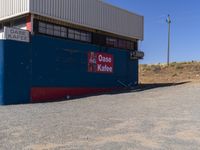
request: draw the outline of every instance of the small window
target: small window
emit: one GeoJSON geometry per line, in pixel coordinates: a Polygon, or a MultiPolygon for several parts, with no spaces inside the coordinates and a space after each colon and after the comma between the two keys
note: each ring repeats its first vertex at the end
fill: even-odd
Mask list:
{"type": "Polygon", "coordinates": [[[7,27],[11,27],[11,23],[9,22],[5,22],[4,21],[3,26],[7,27]]]}
{"type": "Polygon", "coordinates": [[[47,32],[46,33],[50,35],[53,35],[54,34],[53,29],[53,25],[51,24],[47,24],[47,32]]]}
{"type": "Polygon", "coordinates": [[[46,27],[46,23],[42,22],[39,22],[39,27],[47,28],[46,27]]]}
{"type": "Polygon", "coordinates": [[[53,29],[54,33],[54,36],[56,36],[60,37],[61,35],[61,27],[56,25],[54,25],[54,31],[53,29]]]}
{"type": "Polygon", "coordinates": [[[92,40],[91,41],[92,37],[91,33],[88,33],[86,36],[86,40],[87,42],[91,42],[92,40]]]}
{"type": "Polygon", "coordinates": [[[114,42],[114,47],[117,48],[118,46],[118,40],[116,38],[114,42]]]}
{"type": "Polygon", "coordinates": [[[39,23],[39,32],[45,34],[47,33],[46,27],[46,23],[40,22],[39,23]]]}
{"type": "Polygon", "coordinates": [[[39,21],[37,25],[39,26],[35,26],[34,25],[34,30],[37,30],[36,28],[38,27],[38,32],[44,34],[50,35],[63,38],[67,38],[81,41],[87,42],[91,42],[92,40],[92,36],[90,32],[83,31],[74,29],[70,29],[66,27],[57,25],[55,24],[46,23],[41,21],[39,21]]]}
{"type": "Polygon", "coordinates": [[[136,40],[134,43],[134,50],[138,50],[138,42],[136,40]]]}
{"type": "Polygon", "coordinates": [[[126,47],[126,41],[125,40],[121,40],[120,38],[119,43],[119,48],[125,49],[126,47]]]}
{"type": "Polygon", "coordinates": [[[131,50],[134,50],[134,42],[129,43],[131,44],[131,50]]]}
{"type": "Polygon", "coordinates": [[[75,31],[73,29],[69,29],[68,32],[68,38],[73,39],[75,39],[75,31]]]}
{"type": "Polygon", "coordinates": [[[3,32],[4,30],[3,25],[4,24],[0,23],[0,32],[3,32]]]}
{"type": "Polygon", "coordinates": [[[126,41],[126,48],[130,50],[131,48],[131,42],[130,41],[126,41]]]}
{"type": "Polygon", "coordinates": [[[86,32],[81,32],[81,41],[90,42],[91,42],[91,34],[86,32]]]}
{"type": "Polygon", "coordinates": [[[87,33],[83,32],[81,32],[81,41],[87,41],[87,33]]]}
{"type": "Polygon", "coordinates": [[[117,47],[118,45],[117,39],[109,37],[106,38],[106,43],[108,46],[117,47]]]}
{"type": "Polygon", "coordinates": [[[66,38],[67,38],[67,28],[65,27],[61,27],[61,35],[59,36],[66,38]]]}
{"type": "Polygon", "coordinates": [[[46,32],[46,28],[39,27],[39,32],[45,34],[46,34],[47,30],[46,32]]]}
{"type": "Polygon", "coordinates": [[[75,39],[77,40],[81,40],[81,32],[77,30],[75,32],[75,39]]]}

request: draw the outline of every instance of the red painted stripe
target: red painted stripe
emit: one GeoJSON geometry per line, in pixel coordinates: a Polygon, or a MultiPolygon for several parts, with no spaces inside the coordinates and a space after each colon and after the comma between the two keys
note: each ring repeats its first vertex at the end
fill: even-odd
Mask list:
{"type": "Polygon", "coordinates": [[[67,96],[71,97],[78,96],[82,96],[92,94],[94,94],[106,92],[110,92],[119,88],[41,88],[35,87],[31,89],[31,102],[35,103],[40,102],[46,102],[58,100],[65,99],[67,98],[67,96]]]}

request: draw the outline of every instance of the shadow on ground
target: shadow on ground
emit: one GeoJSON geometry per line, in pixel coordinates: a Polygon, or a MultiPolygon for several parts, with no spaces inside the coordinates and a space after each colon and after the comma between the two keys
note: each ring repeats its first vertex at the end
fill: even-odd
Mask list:
{"type": "Polygon", "coordinates": [[[175,86],[186,84],[191,82],[189,81],[185,81],[187,82],[171,83],[159,83],[143,84],[139,84],[138,86],[131,88],[125,88],[122,90],[117,90],[110,92],[106,92],[102,93],[92,94],[80,96],[71,97],[68,99],[62,99],[54,101],[47,101],[42,103],[52,102],[51,103],[60,101],[77,100],[82,99],[80,98],[85,98],[94,96],[109,95],[115,95],[122,94],[131,93],[144,91],[153,89],[158,88],[166,87],[175,86]]]}
{"type": "Polygon", "coordinates": [[[159,88],[172,86],[176,86],[186,84],[191,82],[192,81],[188,81],[184,82],[172,83],[158,83],[144,84],[140,84],[137,88],[136,86],[136,90],[142,91],[147,90],[154,89],[155,88],[159,88]]]}
{"type": "Polygon", "coordinates": [[[190,81],[186,81],[186,82],[170,83],[157,83],[143,84],[139,84],[138,86],[131,88],[126,88],[122,90],[118,90],[110,92],[104,93],[92,94],[79,97],[75,97],[71,98],[71,100],[74,99],[84,98],[94,96],[108,95],[112,95],[123,94],[128,93],[139,92],[153,89],[166,87],[175,86],[186,84],[192,82],[190,81]]]}

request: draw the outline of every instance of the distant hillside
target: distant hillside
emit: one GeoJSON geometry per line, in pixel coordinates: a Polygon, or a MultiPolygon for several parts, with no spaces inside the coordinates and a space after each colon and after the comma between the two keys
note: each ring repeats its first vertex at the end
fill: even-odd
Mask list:
{"type": "Polygon", "coordinates": [[[168,66],[164,64],[150,65],[140,65],[139,72],[140,79],[140,83],[173,83],[185,81],[191,81],[195,82],[196,81],[200,81],[200,62],[187,62],[179,63],[173,62],[175,63],[172,63],[168,66]]]}

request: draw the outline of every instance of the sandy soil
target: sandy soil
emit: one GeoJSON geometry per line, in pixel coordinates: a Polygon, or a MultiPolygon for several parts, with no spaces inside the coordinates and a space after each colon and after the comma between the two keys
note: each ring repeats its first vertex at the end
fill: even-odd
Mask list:
{"type": "Polygon", "coordinates": [[[160,64],[154,65],[140,65],[140,70],[139,68],[140,76],[140,83],[173,83],[189,81],[194,83],[197,82],[199,83],[200,79],[200,63],[198,62],[186,62],[182,63],[171,63],[170,66],[160,64]]]}

